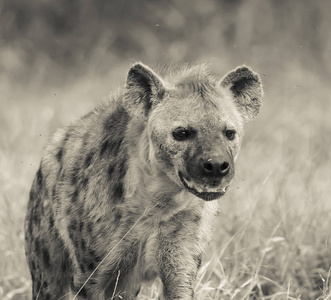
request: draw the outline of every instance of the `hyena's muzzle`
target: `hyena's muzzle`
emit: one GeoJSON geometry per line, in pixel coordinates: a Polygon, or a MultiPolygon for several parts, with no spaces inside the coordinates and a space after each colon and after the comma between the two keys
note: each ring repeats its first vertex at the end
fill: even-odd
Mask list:
{"type": "Polygon", "coordinates": [[[187,160],[186,170],[177,172],[181,181],[187,190],[200,198],[207,201],[216,199],[220,197],[224,194],[234,175],[234,160],[231,154],[218,149],[216,150],[204,151],[202,150],[196,151],[192,157],[187,160]]]}

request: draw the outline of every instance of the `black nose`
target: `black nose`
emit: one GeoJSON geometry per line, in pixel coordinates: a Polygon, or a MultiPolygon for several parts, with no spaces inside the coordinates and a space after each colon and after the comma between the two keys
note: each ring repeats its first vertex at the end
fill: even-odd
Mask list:
{"type": "Polygon", "coordinates": [[[210,176],[221,177],[225,176],[229,173],[230,169],[230,165],[228,162],[224,161],[220,163],[221,162],[215,162],[212,160],[207,160],[201,159],[200,164],[201,171],[203,172],[205,176],[210,176]]]}

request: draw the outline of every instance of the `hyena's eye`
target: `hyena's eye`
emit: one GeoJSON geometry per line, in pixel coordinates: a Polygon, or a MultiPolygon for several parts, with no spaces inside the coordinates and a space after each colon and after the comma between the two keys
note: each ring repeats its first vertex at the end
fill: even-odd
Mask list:
{"type": "Polygon", "coordinates": [[[235,137],[236,132],[233,130],[226,130],[225,132],[225,136],[226,136],[228,140],[233,140],[235,137]]]}
{"type": "Polygon", "coordinates": [[[190,136],[190,131],[182,127],[179,127],[175,129],[172,133],[173,136],[175,140],[180,141],[182,141],[188,139],[190,136]]]}

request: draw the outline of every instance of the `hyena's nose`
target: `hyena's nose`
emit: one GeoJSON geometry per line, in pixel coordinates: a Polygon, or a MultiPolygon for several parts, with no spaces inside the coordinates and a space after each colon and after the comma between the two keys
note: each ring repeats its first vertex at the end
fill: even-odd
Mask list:
{"type": "Polygon", "coordinates": [[[225,176],[229,173],[230,169],[230,164],[226,161],[220,162],[214,161],[211,159],[206,159],[206,160],[201,158],[200,163],[200,168],[203,174],[208,177],[210,176],[217,177],[221,177],[225,176]]]}

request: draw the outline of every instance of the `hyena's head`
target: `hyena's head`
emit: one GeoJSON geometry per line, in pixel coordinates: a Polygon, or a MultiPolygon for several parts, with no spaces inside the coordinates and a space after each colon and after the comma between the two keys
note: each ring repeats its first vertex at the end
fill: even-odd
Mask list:
{"type": "Polygon", "coordinates": [[[162,77],[143,64],[139,63],[132,66],[129,72],[127,81],[125,101],[130,102],[129,106],[132,114],[144,120],[148,134],[151,155],[150,160],[158,169],[166,173],[169,178],[178,186],[205,200],[213,200],[223,196],[235,173],[235,161],[239,151],[243,133],[243,124],[256,116],[260,108],[263,91],[259,76],[247,67],[239,67],[218,80],[208,74],[204,66],[196,66],[173,71],[162,77]]]}

